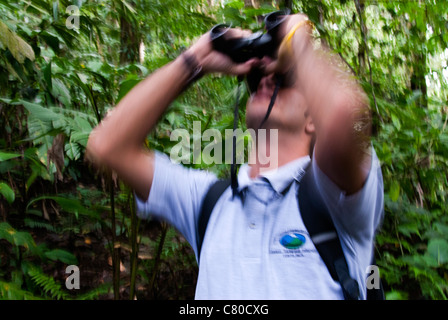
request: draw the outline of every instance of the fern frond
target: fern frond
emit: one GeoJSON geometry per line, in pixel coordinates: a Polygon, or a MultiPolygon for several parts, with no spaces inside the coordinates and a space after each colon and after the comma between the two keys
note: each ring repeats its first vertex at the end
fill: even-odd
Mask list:
{"type": "Polygon", "coordinates": [[[43,292],[53,299],[68,299],[69,297],[67,293],[62,290],[61,284],[56,282],[53,277],[47,275],[41,271],[36,268],[34,268],[27,271],[32,280],[37,286],[41,288],[43,292]]]}
{"type": "Polygon", "coordinates": [[[110,293],[112,289],[112,283],[106,283],[102,284],[98,287],[91,290],[85,293],[76,296],[76,300],[90,300],[99,299],[101,295],[106,295],[110,293]]]}
{"type": "Polygon", "coordinates": [[[165,259],[172,257],[174,253],[175,253],[179,246],[179,245],[176,238],[177,233],[176,229],[170,226],[167,231],[166,237],[162,253],[162,258],[165,259]]]}
{"type": "Polygon", "coordinates": [[[53,232],[57,232],[56,228],[52,225],[50,223],[38,221],[29,218],[25,218],[24,221],[25,226],[32,228],[38,228],[45,229],[48,231],[53,232]]]}

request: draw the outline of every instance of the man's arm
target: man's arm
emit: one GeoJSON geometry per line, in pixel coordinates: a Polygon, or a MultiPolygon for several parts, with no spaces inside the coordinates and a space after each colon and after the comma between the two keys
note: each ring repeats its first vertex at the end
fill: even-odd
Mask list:
{"type": "MultiPolygon", "coordinates": [[[[314,48],[311,33],[311,27],[306,24],[295,32],[292,41],[294,64],[299,88],[305,99],[316,130],[315,157],[317,163],[323,172],[335,183],[349,195],[361,189],[367,178],[371,165],[370,142],[370,126],[371,122],[368,104],[368,98],[354,77],[342,63],[340,59],[323,48],[314,48]]],[[[294,15],[289,18],[286,27],[290,31],[297,23],[304,19],[304,15],[294,15]]]]}
{"type": "MultiPolygon", "coordinates": [[[[182,56],[158,70],[134,87],[119,103],[101,123],[92,132],[87,143],[87,158],[97,165],[109,167],[117,172],[118,176],[132,187],[141,199],[147,199],[150,191],[154,173],[154,155],[143,148],[143,144],[146,137],[155,126],[157,122],[167,108],[183,90],[194,68],[200,66],[204,73],[218,72],[232,74],[246,74],[250,69],[255,61],[251,60],[243,64],[234,64],[229,58],[212,50],[208,33],[202,36],[186,53],[191,57],[186,61],[182,56]]],[[[242,30],[233,30],[233,36],[239,37],[244,35],[242,30]]]]}
{"type": "Polygon", "coordinates": [[[92,132],[87,143],[87,155],[90,160],[99,165],[103,165],[113,169],[125,181],[130,184],[139,196],[145,200],[148,196],[153,177],[154,163],[153,155],[143,148],[143,143],[147,135],[155,126],[158,120],[168,106],[178,95],[188,79],[189,71],[180,59],[176,60],[158,70],[131,90],[99,125],[92,132]]]}

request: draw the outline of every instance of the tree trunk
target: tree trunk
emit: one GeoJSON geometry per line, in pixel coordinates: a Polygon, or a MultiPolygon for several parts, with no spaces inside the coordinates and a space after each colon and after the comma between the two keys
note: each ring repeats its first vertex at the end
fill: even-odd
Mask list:
{"type": "MultiPolygon", "coordinates": [[[[120,63],[122,64],[140,62],[139,50],[141,41],[138,27],[133,23],[132,18],[124,14],[128,9],[122,4],[121,12],[123,13],[120,19],[120,48],[121,46],[120,55],[120,63]]],[[[131,1],[130,3],[134,8],[134,5],[131,1]]]]}
{"type": "Polygon", "coordinates": [[[366,65],[366,41],[364,41],[365,38],[367,34],[367,28],[364,23],[363,24],[362,18],[364,11],[365,6],[364,2],[359,1],[355,1],[357,5],[358,6],[356,6],[360,22],[361,41],[359,42],[358,51],[357,58],[358,56],[358,75],[362,75],[363,71],[367,70],[366,65]]]}
{"type": "MultiPolygon", "coordinates": [[[[374,116],[378,116],[379,119],[382,123],[382,118],[380,113],[376,99],[375,90],[375,85],[373,79],[372,68],[370,62],[370,53],[367,40],[368,38],[368,30],[364,20],[364,2],[359,0],[354,0],[354,1],[359,18],[361,37],[362,49],[360,45],[360,50],[358,54],[358,60],[360,52],[363,56],[363,60],[359,60],[359,76],[361,77],[364,69],[361,69],[362,64],[365,64],[368,68],[369,82],[370,82],[372,98],[375,106],[376,114],[374,112],[374,116]]],[[[377,129],[375,127],[375,121],[372,129],[375,133],[377,129]]]]}
{"type": "Polygon", "coordinates": [[[426,67],[427,63],[425,54],[421,52],[412,54],[413,62],[411,70],[412,73],[410,82],[411,90],[415,92],[420,90],[421,95],[416,102],[421,107],[426,108],[428,107],[427,94],[427,88],[425,76],[426,74],[426,67]]]}

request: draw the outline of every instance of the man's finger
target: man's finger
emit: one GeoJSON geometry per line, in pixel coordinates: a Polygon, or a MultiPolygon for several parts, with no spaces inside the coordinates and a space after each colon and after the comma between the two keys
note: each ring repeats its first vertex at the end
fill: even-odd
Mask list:
{"type": "Polygon", "coordinates": [[[230,38],[228,39],[237,38],[243,38],[248,37],[253,33],[249,30],[237,28],[232,28],[226,33],[226,37],[230,38]]]}
{"type": "Polygon", "coordinates": [[[230,72],[235,75],[243,75],[248,74],[251,70],[251,69],[260,65],[260,60],[257,58],[252,58],[244,63],[238,64],[234,64],[231,68],[230,72]]]}
{"type": "Polygon", "coordinates": [[[263,70],[265,74],[269,74],[277,72],[279,68],[279,65],[278,60],[272,60],[268,61],[264,61],[263,64],[263,70]]]}

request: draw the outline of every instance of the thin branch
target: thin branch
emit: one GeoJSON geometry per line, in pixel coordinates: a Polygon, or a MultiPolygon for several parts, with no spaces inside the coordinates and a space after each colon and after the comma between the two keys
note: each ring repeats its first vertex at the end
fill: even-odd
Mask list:
{"type": "Polygon", "coordinates": [[[349,63],[343,56],[339,51],[338,54],[342,61],[348,66],[351,71],[353,75],[356,75],[356,71],[353,68],[349,63]]]}

